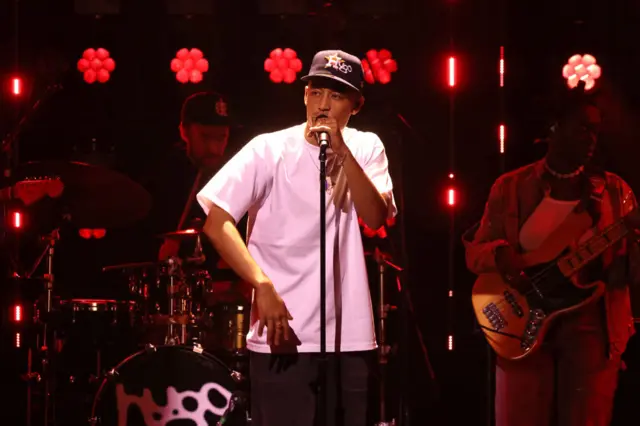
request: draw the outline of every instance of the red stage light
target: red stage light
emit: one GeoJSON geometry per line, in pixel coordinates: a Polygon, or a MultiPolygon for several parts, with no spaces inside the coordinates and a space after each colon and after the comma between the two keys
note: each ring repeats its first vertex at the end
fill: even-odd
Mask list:
{"type": "Polygon", "coordinates": [[[455,87],[456,83],[456,58],[452,56],[453,57],[449,57],[448,62],[448,83],[449,87],[455,87]]]}
{"type": "Polygon", "coordinates": [[[379,51],[372,49],[366,53],[366,58],[361,60],[363,69],[365,81],[370,84],[377,82],[381,84],[388,84],[391,80],[391,74],[398,70],[398,66],[396,60],[392,58],[392,53],[386,49],[382,49],[379,51]]]}
{"type": "Polygon", "coordinates": [[[106,235],[106,230],[104,229],[93,229],[83,228],[78,231],[80,237],[87,240],[93,238],[97,239],[101,239],[105,237],[106,235]]]}
{"type": "Polygon", "coordinates": [[[92,84],[97,81],[100,83],[106,83],[110,78],[111,74],[115,69],[116,65],[114,59],[110,57],[110,53],[105,48],[92,49],[94,48],[88,48],[83,53],[82,57],[77,64],[77,68],[83,75],[85,82],[92,84]]]}
{"type": "Polygon", "coordinates": [[[505,65],[504,46],[500,46],[500,60],[499,65],[500,83],[500,87],[504,87],[504,83],[505,65]]]}
{"type": "Polygon", "coordinates": [[[203,79],[203,74],[209,70],[209,64],[203,53],[200,49],[194,48],[191,49],[183,48],[177,52],[176,56],[171,62],[170,66],[172,71],[176,73],[176,79],[181,83],[185,84],[189,82],[196,84],[201,82],[203,79]]]}
{"type": "MultiPolygon", "coordinates": [[[[377,237],[383,239],[388,237],[387,233],[384,225],[379,228],[380,229],[375,230],[367,226],[359,216],[358,221],[364,235],[369,238],[377,237]]],[[[387,220],[387,226],[393,226],[395,223],[395,221],[391,222],[387,220]]]]}
{"type": "Polygon", "coordinates": [[[22,213],[18,211],[15,211],[11,213],[11,224],[14,229],[19,229],[23,227],[23,220],[22,213]]]}
{"type": "Polygon", "coordinates": [[[457,200],[456,199],[456,190],[453,188],[449,188],[447,191],[447,204],[450,206],[455,206],[457,200]]]}
{"type": "Polygon", "coordinates": [[[290,48],[280,49],[282,48],[276,48],[270,52],[270,56],[264,61],[264,69],[269,75],[270,80],[275,83],[281,83],[292,84],[296,79],[296,74],[302,70],[302,62],[297,56],[296,51],[290,48]]]}
{"type": "Polygon", "coordinates": [[[501,154],[505,154],[506,131],[506,126],[502,123],[499,127],[499,149],[501,154]]]}
{"type": "Polygon", "coordinates": [[[90,239],[92,236],[92,230],[83,228],[84,229],[79,229],[79,236],[84,239],[90,239]]]}
{"type": "Polygon", "coordinates": [[[23,90],[23,83],[21,78],[17,77],[13,77],[11,80],[11,91],[12,95],[16,96],[20,96],[22,94],[23,90]]]}
{"type": "Polygon", "coordinates": [[[13,307],[12,320],[15,322],[21,322],[23,318],[23,309],[21,305],[16,305],[13,307]]]}
{"type": "Polygon", "coordinates": [[[576,54],[569,59],[567,64],[563,68],[563,76],[567,81],[567,85],[571,88],[575,88],[580,80],[585,81],[585,90],[587,91],[592,89],[595,85],[598,78],[600,78],[602,71],[599,65],[597,65],[595,57],[591,55],[583,55],[576,54]]]}

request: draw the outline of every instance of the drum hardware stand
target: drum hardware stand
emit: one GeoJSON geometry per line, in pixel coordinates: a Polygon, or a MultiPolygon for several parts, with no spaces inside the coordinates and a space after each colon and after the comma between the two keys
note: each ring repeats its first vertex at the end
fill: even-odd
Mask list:
{"type": "Polygon", "coordinates": [[[390,421],[386,421],[387,416],[386,409],[386,396],[387,392],[386,385],[388,358],[392,348],[386,343],[386,323],[388,312],[396,309],[385,302],[385,275],[387,264],[398,270],[402,270],[401,268],[386,260],[382,252],[376,246],[374,254],[374,259],[378,265],[379,279],[379,308],[378,306],[379,322],[378,330],[379,338],[378,363],[380,371],[379,388],[379,422],[375,423],[375,426],[396,426],[395,418],[390,421]]]}
{"type": "Polygon", "coordinates": [[[222,426],[226,425],[235,426],[251,426],[251,419],[247,408],[248,404],[248,397],[244,391],[234,391],[232,394],[227,408],[221,417],[216,423],[216,426],[222,426]]]}
{"type": "MultiPolygon", "coordinates": [[[[60,237],[58,227],[49,234],[41,238],[48,243],[43,252],[39,257],[29,273],[27,277],[31,278],[46,256],[47,271],[44,275],[46,298],[45,312],[42,327],[42,341],[37,337],[36,344],[37,348],[41,355],[42,373],[32,372],[32,353],[29,349],[28,360],[28,373],[22,377],[28,383],[27,390],[27,404],[29,409],[32,401],[33,384],[41,382],[44,386],[44,426],[48,426],[50,422],[55,424],[55,380],[53,363],[54,359],[53,355],[56,350],[55,345],[55,329],[50,325],[53,308],[53,294],[54,282],[53,265],[55,246],[60,237]],[[53,334],[50,343],[49,334],[52,330],[53,334]]],[[[31,426],[31,413],[27,415],[27,425],[31,426]]]]}
{"type": "MultiPolygon", "coordinates": [[[[229,405],[215,426],[222,426],[226,425],[235,426],[250,426],[251,422],[249,404],[248,392],[246,388],[247,381],[245,376],[240,372],[234,369],[231,369],[230,376],[234,382],[243,385],[240,390],[233,392],[229,401],[229,405]]],[[[202,350],[202,346],[198,345],[197,346],[202,350]]]]}
{"type": "Polygon", "coordinates": [[[165,339],[165,344],[170,345],[177,345],[184,344],[186,340],[186,324],[175,324],[175,316],[177,312],[176,300],[176,296],[179,278],[181,277],[181,263],[179,258],[175,257],[170,257],[166,262],[168,266],[169,283],[168,290],[169,307],[168,316],[169,320],[168,329],[168,333],[165,339]],[[177,326],[181,328],[179,337],[176,328],[177,326]]]}
{"type": "Polygon", "coordinates": [[[33,355],[33,351],[31,347],[29,347],[27,357],[28,357],[27,364],[27,373],[21,377],[27,384],[26,424],[26,426],[31,426],[32,424],[31,415],[32,417],[32,396],[31,387],[33,384],[40,383],[42,378],[40,374],[32,371],[33,355]]]}

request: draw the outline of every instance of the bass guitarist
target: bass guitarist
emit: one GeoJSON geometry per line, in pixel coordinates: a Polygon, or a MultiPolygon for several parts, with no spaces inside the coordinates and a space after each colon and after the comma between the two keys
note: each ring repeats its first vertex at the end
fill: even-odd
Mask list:
{"type": "MultiPolygon", "coordinates": [[[[607,285],[603,295],[593,302],[557,317],[550,327],[539,349],[525,357],[514,360],[497,356],[495,405],[497,426],[606,426],[610,424],[619,371],[623,365],[621,357],[634,330],[630,299],[630,288],[640,284],[640,251],[636,242],[626,238],[607,250],[579,274],[580,282],[602,281],[607,285]]],[[[493,184],[480,224],[475,233],[464,237],[467,266],[475,274],[500,273],[503,281],[518,290],[528,279],[522,255],[536,251],[572,212],[588,212],[593,224],[575,243],[584,241],[592,232],[604,229],[637,204],[631,189],[621,178],[612,173],[599,171],[591,162],[601,126],[601,115],[596,94],[585,92],[582,82],[576,89],[569,90],[559,111],[548,142],[548,151],[543,159],[503,175],[493,184]]]]}

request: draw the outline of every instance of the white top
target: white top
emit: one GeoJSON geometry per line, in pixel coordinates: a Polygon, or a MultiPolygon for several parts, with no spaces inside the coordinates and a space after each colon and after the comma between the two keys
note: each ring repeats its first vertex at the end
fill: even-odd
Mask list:
{"type": "MultiPolygon", "coordinates": [[[[286,345],[270,348],[266,343],[267,329],[259,338],[255,298],[253,302],[250,328],[247,338],[247,349],[257,352],[320,352],[320,264],[319,148],[308,143],[304,137],[305,124],[257,136],[242,148],[201,190],[197,198],[207,215],[213,203],[228,212],[238,222],[248,210],[248,249],[257,263],[271,280],[293,317],[290,323],[294,336],[286,345]]],[[[326,203],[326,352],[371,350],[376,348],[375,329],[361,234],[354,205],[349,196],[346,178],[341,168],[335,167],[333,172],[335,184],[327,190],[326,203]]],[[[343,132],[343,137],[354,157],[380,192],[389,195],[390,203],[389,216],[395,216],[396,209],[384,146],[376,134],[347,128],[343,132]]],[[[327,161],[327,175],[333,165],[327,161]]]]}
{"type": "Polygon", "coordinates": [[[557,200],[546,195],[541,202],[524,224],[520,231],[520,245],[525,252],[533,251],[540,247],[547,237],[557,229],[578,204],[579,200],[571,201],[567,201],[557,200]]]}

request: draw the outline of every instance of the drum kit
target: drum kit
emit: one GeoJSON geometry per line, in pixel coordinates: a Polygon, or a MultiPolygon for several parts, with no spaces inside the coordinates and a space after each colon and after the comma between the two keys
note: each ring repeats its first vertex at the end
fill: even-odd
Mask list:
{"type": "Polygon", "coordinates": [[[105,168],[77,162],[34,162],[17,166],[18,183],[11,188],[12,199],[20,199],[27,207],[44,197],[54,199],[61,220],[42,239],[44,249],[34,265],[23,274],[13,273],[14,282],[18,283],[15,298],[21,300],[14,313],[15,346],[20,346],[26,356],[26,370],[22,376],[27,385],[26,406],[27,426],[39,424],[50,425],[118,426],[179,424],[183,421],[200,426],[222,424],[248,425],[248,363],[245,340],[249,322],[249,305],[241,284],[233,281],[221,282],[203,267],[202,232],[197,228],[160,235],[165,240],[179,241],[195,248],[190,256],[170,256],[166,260],[104,266],[103,273],[118,274],[130,297],[125,300],[64,298],[59,296],[54,270],[56,250],[61,237],[60,229],[68,223],[79,228],[113,228],[127,226],[145,217],[150,209],[150,196],[143,188],[123,175],[105,168]],[[37,290],[26,298],[25,281],[38,283],[37,290]]]}

